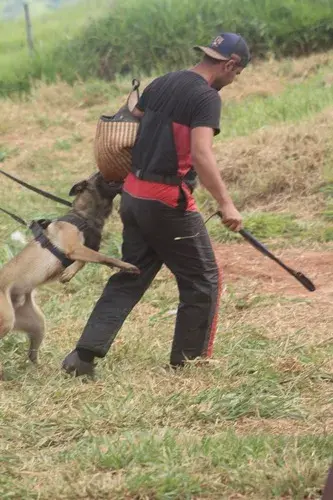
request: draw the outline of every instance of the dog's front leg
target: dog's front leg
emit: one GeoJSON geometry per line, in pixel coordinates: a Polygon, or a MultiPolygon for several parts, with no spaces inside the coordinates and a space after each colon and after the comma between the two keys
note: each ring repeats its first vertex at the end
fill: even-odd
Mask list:
{"type": "Polygon", "coordinates": [[[66,268],[62,273],[59,279],[59,282],[64,283],[66,283],[70,281],[85,265],[85,263],[81,261],[75,261],[75,262],[66,268]]]}
{"type": "Polygon", "coordinates": [[[80,239],[83,234],[79,232],[76,227],[65,222],[58,222],[53,225],[51,223],[47,230],[51,240],[62,249],[68,258],[74,261],[97,263],[104,264],[110,267],[117,267],[129,273],[139,274],[140,270],[136,266],[105,255],[84,246],[80,239]]]}
{"type": "Polygon", "coordinates": [[[66,254],[67,257],[73,260],[78,260],[84,262],[98,263],[106,265],[109,267],[117,267],[120,269],[130,273],[138,274],[140,273],[139,269],[135,266],[131,264],[124,262],[120,260],[100,253],[88,248],[81,244],[77,244],[73,249],[68,251],[66,254]]]}

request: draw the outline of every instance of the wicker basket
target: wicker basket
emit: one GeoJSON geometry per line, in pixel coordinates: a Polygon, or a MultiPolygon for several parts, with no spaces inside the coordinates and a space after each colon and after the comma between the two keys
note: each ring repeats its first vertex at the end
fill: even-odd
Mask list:
{"type": "Polygon", "coordinates": [[[132,83],[133,87],[128,97],[126,104],[113,116],[102,115],[98,121],[94,144],[94,153],[97,166],[103,177],[107,181],[123,181],[130,171],[132,159],[131,150],[134,145],[139,125],[139,120],[130,113],[138,102],[139,96],[139,88],[140,82],[134,79],[132,83]]]}

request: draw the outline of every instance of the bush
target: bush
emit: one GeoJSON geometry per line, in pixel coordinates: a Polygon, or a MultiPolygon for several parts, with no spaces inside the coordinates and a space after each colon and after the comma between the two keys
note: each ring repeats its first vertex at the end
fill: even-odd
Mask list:
{"type": "Polygon", "coordinates": [[[255,59],[263,57],[268,53],[273,53],[278,57],[299,55],[326,49],[333,46],[333,21],[332,14],[333,0],[316,0],[315,9],[312,0],[207,0],[148,0],[115,0],[112,7],[103,18],[95,19],[77,35],[66,39],[62,38],[57,46],[38,54],[32,62],[14,75],[10,86],[4,81],[0,81],[0,94],[8,92],[16,78],[18,88],[25,90],[30,84],[31,79],[38,78],[53,81],[59,76],[71,84],[79,78],[84,79],[96,77],[112,80],[118,75],[132,74],[136,76],[145,75],[149,76],[154,72],[162,72],[184,67],[194,63],[197,57],[191,46],[197,44],[206,44],[222,30],[240,32],[248,41],[255,59]]]}
{"type": "Polygon", "coordinates": [[[111,79],[117,74],[138,73],[149,75],[154,71],[162,72],[188,66],[197,59],[191,47],[196,44],[207,44],[213,36],[223,30],[239,32],[248,40],[252,52],[255,57],[262,57],[269,52],[273,52],[278,57],[289,55],[296,56],[318,50],[323,50],[333,45],[333,35],[332,0],[318,0],[314,9],[312,0],[222,0],[182,0],[134,0],[118,0],[108,15],[103,19],[93,22],[79,37],[57,50],[58,56],[55,61],[64,71],[63,77],[73,79],[77,71],[81,77],[96,76],[111,79]]]}

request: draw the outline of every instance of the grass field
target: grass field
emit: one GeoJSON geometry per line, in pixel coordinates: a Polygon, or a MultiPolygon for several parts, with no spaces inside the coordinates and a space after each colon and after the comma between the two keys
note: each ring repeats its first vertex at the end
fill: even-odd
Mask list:
{"type": "Polygon", "coordinates": [[[96,2],[92,0],[80,0],[78,5],[70,5],[55,11],[40,13],[40,5],[29,2],[32,25],[32,31],[34,46],[36,54],[34,58],[30,57],[27,45],[25,22],[23,14],[16,20],[0,20],[0,96],[11,92],[24,91],[28,90],[30,86],[30,79],[39,78],[46,78],[51,73],[54,62],[52,51],[62,43],[68,44],[72,38],[76,36],[84,26],[99,18],[110,7],[110,0],[100,0],[96,2]]]}
{"type": "Polygon", "coordinates": [[[173,70],[195,62],[197,57],[192,48],[195,44],[204,45],[213,37],[222,31],[231,31],[242,34],[248,42],[254,60],[274,53],[275,57],[297,56],[332,49],[333,32],[332,19],[333,0],[316,0],[315,10],[312,0],[255,0],[251,1],[235,0],[182,0],[97,0],[79,0],[76,4],[38,16],[40,2],[30,2],[35,50],[33,57],[28,54],[23,17],[15,21],[0,22],[0,97],[29,92],[33,82],[37,80],[53,83],[59,78],[69,83],[90,78],[102,78],[109,81],[117,79],[121,75],[150,75],[157,71],[161,72],[173,70]]]}
{"type": "MultiPolygon", "coordinates": [[[[297,60],[271,61],[248,68],[234,85],[223,92],[222,132],[214,145],[221,170],[244,216],[246,226],[289,264],[309,275],[319,287],[314,294],[307,293],[297,282],[213,220],[207,224],[224,271],[224,289],[213,361],[208,367],[190,366],[180,373],[170,373],[163,370],[169,354],[177,304],[177,285],[165,268],[125,324],[108,356],[98,364],[96,383],[67,378],[60,371],[61,361],[76,341],[110,273],[108,269],[89,265],[68,285],[52,284],[41,288],[38,299],[47,318],[47,332],[38,369],[26,362],[27,341],[22,334],[12,334],[1,341],[0,362],[3,368],[0,397],[0,498],[5,499],[111,499],[120,500],[319,499],[333,449],[332,383],[333,379],[332,307],[333,215],[333,52],[297,60]]],[[[124,80],[110,83],[92,81],[75,84],[73,88],[62,82],[49,86],[40,83],[25,102],[9,99],[1,101],[0,146],[1,168],[65,198],[73,183],[94,171],[92,148],[97,117],[102,113],[118,109],[131,83],[124,80]]],[[[33,194],[4,178],[0,183],[1,205],[28,219],[64,214],[64,208],[33,194]]],[[[0,262],[4,263],[22,247],[10,236],[18,230],[31,237],[6,215],[0,215],[0,262]]],[[[102,249],[118,257],[121,245],[121,226],[116,209],[106,228],[102,249]]],[[[204,216],[213,212],[215,205],[203,190],[197,190],[197,199],[204,216]]]]}

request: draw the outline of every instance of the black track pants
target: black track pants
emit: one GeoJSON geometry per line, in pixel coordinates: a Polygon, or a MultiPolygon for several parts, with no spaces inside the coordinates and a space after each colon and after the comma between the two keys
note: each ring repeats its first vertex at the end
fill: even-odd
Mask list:
{"type": "Polygon", "coordinates": [[[123,224],[123,260],[137,266],[141,271],[141,275],[131,275],[121,271],[113,275],[108,282],[101,297],[96,304],[76,347],[93,351],[97,357],[104,357],[129,313],[141,298],[164,263],[176,277],[179,290],[179,303],[170,361],[174,365],[181,365],[187,359],[210,355],[216,328],[216,320],[220,289],[219,272],[209,237],[200,214],[196,212],[184,212],[156,201],[135,198],[124,192],[121,203],[121,216],[123,224]],[[175,240],[179,236],[191,236],[197,234],[195,238],[175,240]]]}

